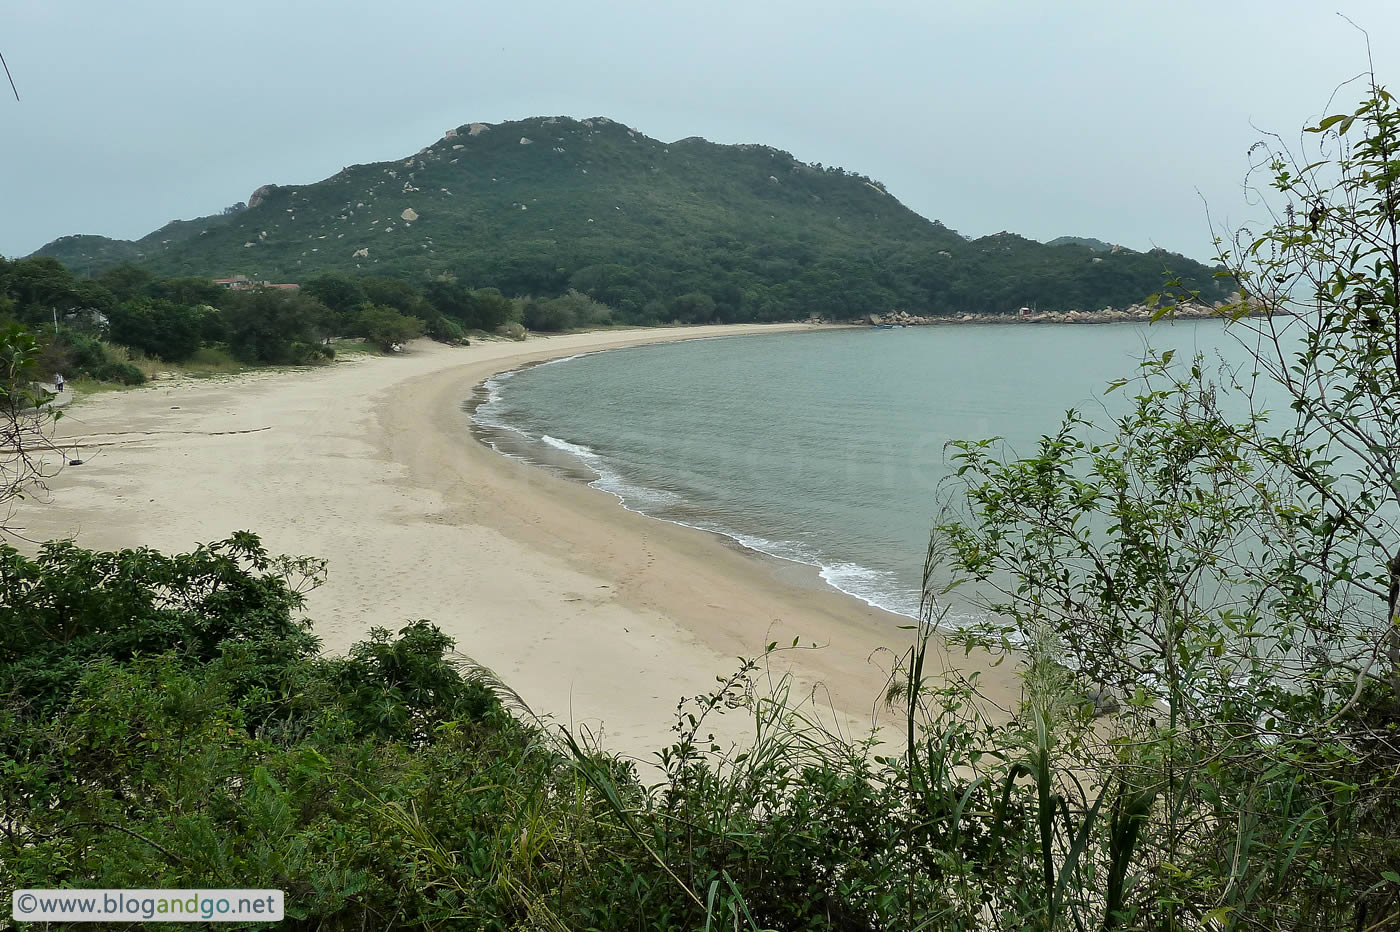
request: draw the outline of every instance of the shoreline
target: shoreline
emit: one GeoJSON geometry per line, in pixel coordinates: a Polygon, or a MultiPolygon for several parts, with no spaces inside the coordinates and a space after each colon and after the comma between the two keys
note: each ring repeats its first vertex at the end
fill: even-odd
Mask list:
{"type": "MultiPolygon", "coordinates": [[[[886,314],[869,313],[850,322],[854,326],[896,327],[939,326],[966,324],[1069,324],[1084,325],[1126,323],[1153,323],[1157,311],[1145,305],[1132,305],[1125,309],[1107,308],[1096,310],[1039,311],[1024,307],[1020,313],[956,313],[919,315],[897,310],[886,314]]],[[[1179,306],[1169,315],[1161,319],[1162,323],[1215,319],[1227,324],[1232,318],[1224,312],[1223,303],[1215,305],[1187,304],[1179,306]]],[[[1293,316],[1286,311],[1254,311],[1246,316],[1253,319],[1277,316],[1293,316]]]]}
{"type": "MultiPolygon", "coordinates": [[[[715,534],[627,510],[614,496],[497,452],[475,437],[464,404],[484,380],[509,369],[584,352],[670,340],[819,329],[799,324],[605,331],[456,348],[418,342],[403,356],[367,358],[294,373],[259,373],[222,380],[185,380],[87,398],[58,423],[62,442],[83,445],[85,465],[66,469],[52,484],[49,504],[27,503],[19,518],[33,539],[75,536],[81,546],[103,549],[143,546],[177,552],[246,528],[260,535],[269,551],[328,559],[329,581],[309,596],[306,612],[329,652],[342,652],[376,625],[394,630],[417,618],[429,618],[457,641],[458,649],[498,673],[536,712],[600,736],[609,751],[644,757],[669,743],[678,698],[704,693],[770,642],[827,645],[821,650],[788,652],[775,660],[800,683],[793,694],[809,697],[808,712],[855,737],[889,717],[878,703],[891,665],[909,644],[908,618],[878,610],[827,585],[813,567],[791,563],[798,574],[779,572],[771,558],[715,534]]],[[[997,706],[1013,707],[1020,691],[1013,670],[959,657],[958,667],[979,671],[984,692],[997,706]]],[[[721,740],[739,740],[752,731],[751,722],[732,717],[714,729],[721,740]]]]}
{"type": "MultiPolygon", "coordinates": [[[[820,588],[829,588],[874,609],[900,618],[909,623],[917,622],[917,615],[891,608],[861,594],[841,587],[827,575],[835,569],[830,566],[766,549],[752,538],[719,526],[706,526],[659,515],[629,503],[627,492],[598,483],[619,477],[604,473],[581,454],[545,444],[519,428],[505,422],[487,423],[477,419],[478,410],[493,401],[493,382],[540,366],[561,363],[611,350],[602,350],[531,362],[490,375],[472,388],[471,397],[463,404],[473,438],[499,455],[606,494],[625,510],[651,519],[713,535],[724,545],[765,563],[775,573],[820,588]]],[[[629,491],[645,495],[648,489],[628,484],[629,491]]]]}

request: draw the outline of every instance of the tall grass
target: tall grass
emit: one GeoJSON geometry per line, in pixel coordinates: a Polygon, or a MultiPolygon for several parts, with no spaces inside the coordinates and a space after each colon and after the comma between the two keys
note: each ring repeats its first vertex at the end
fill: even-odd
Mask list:
{"type": "Polygon", "coordinates": [[[224,349],[206,346],[197,350],[187,359],[177,363],[154,359],[124,346],[101,340],[100,344],[109,359],[121,362],[127,362],[141,370],[148,380],[173,377],[196,378],[210,378],[238,374],[250,368],[237,360],[224,349]]]}
{"type": "Polygon", "coordinates": [[[677,741],[658,756],[666,777],[646,789],[602,754],[563,734],[571,764],[604,803],[604,812],[666,881],[696,927],[756,929],[1026,930],[1400,928],[1400,877],[1392,870],[1358,872],[1345,847],[1359,843],[1383,862],[1400,854],[1400,835],[1379,828],[1378,811],[1400,812],[1389,788],[1358,809],[1365,788],[1318,772],[1241,732],[1238,740],[1203,745],[1159,722],[1153,705],[1131,705],[1114,718],[1097,718],[1048,632],[1019,652],[1025,699],[1008,723],[988,718],[973,685],[927,671],[943,618],[946,589],[929,590],[908,652],[887,694],[904,708],[902,753],[892,754],[872,736],[854,741],[835,733],[795,695],[791,678],[769,674],[774,648],[695,701],[677,718],[677,741]],[[713,714],[744,714],[752,720],[752,744],[724,750],[694,738],[713,714]]]}

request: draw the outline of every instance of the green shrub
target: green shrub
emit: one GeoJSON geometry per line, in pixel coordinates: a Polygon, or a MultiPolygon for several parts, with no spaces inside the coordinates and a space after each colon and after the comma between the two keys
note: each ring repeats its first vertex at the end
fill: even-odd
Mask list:
{"type": "Polygon", "coordinates": [[[93,377],[101,381],[113,382],[125,385],[132,386],[144,384],[146,377],[145,373],[136,366],[128,362],[110,361],[102,365],[92,372],[93,377]]]}
{"type": "Polygon", "coordinates": [[[463,329],[457,322],[440,314],[428,320],[425,329],[427,335],[437,341],[454,345],[464,344],[468,342],[463,329]]]}
{"type": "Polygon", "coordinates": [[[416,337],[423,333],[423,322],[417,318],[407,316],[387,305],[367,305],[358,312],[355,325],[355,334],[362,336],[387,351],[416,337]]]}
{"type": "Polygon", "coordinates": [[[70,369],[68,374],[76,376],[86,374],[95,376],[96,371],[108,363],[108,356],[101,342],[97,337],[63,328],[59,332],[52,343],[63,348],[69,361],[70,369]]]}
{"type": "Polygon", "coordinates": [[[528,329],[544,332],[556,332],[589,327],[607,323],[612,315],[608,307],[577,291],[572,290],[565,295],[550,299],[527,299],[522,303],[522,321],[528,329]]]}
{"type": "Polygon", "coordinates": [[[199,307],[181,305],[165,300],[135,299],[124,302],[113,309],[109,315],[110,324],[109,337],[114,342],[137,350],[149,356],[168,361],[181,362],[199,349],[207,325],[204,320],[207,311],[199,307]]]}
{"type": "Polygon", "coordinates": [[[320,343],[292,342],[287,348],[285,357],[287,362],[293,365],[317,365],[327,363],[335,357],[335,349],[331,345],[320,343]]]}

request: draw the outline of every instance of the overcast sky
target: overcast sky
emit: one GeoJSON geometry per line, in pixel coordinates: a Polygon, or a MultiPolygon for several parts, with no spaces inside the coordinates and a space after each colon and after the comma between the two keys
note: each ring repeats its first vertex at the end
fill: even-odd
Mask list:
{"type": "Polygon", "coordinates": [[[1042,240],[1065,234],[1092,236],[1140,249],[1157,245],[1206,259],[1212,255],[1203,195],[1217,223],[1248,218],[1240,184],[1257,126],[1294,138],[1305,121],[1321,116],[1334,86],[1365,68],[1365,40],[1335,13],[1339,9],[1369,31],[1381,83],[1400,84],[1400,5],[1391,0],[1353,0],[1343,7],[1287,0],[1140,2],[871,0],[707,0],[703,3],[513,0],[218,0],[8,0],[0,5],[0,45],[23,100],[0,96],[0,254],[17,257],[70,232],[136,238],[171,220],[213,213],[266,183],[301,184],[327,177],[348,164],[402,158],[466,121],[496,122],[539,115],[608,116],[665,141],[696,135],[724,143],[758,142],[875,177],[914,210],[971,236],[1008,230],[1042,240]]]}

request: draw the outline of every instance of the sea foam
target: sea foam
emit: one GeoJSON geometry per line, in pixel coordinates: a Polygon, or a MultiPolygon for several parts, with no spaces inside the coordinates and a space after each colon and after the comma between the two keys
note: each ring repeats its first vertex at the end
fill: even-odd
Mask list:
{"type": "MultiPolygon", "coordinates": [[[[576,458],[598,477],[587,484],[613,495],[625,509],[678,525],[714,533],[767,556],[815,568],[826,584],[875,608],[913,618],[918,616],[920,602],[919,593],[902,586],[894,574],[825,556],[802,542],[774,539],[740,532],[712,521],[683,520],[665,513],[669,508],[685,504],[684,497],[673,491],[649,486],[627,479],[615,464],[589,446],[543,433],[536,435],[507,419],[503,393],[505,383],[529,366],[496,374],[483,383],[487,398],[472,413],[472,420],[481,427],[510,431],[528,443],[535,442],[576,458]]],[[[484,438],[498,453],[531,462],[531,456],[504,449],[491,438],[484,438]]],[[[537,364],[542,366],[567,362],[595,354],[590,351],[537,364]]]]}

